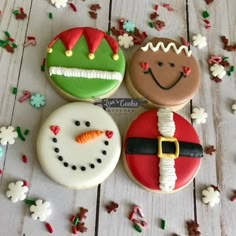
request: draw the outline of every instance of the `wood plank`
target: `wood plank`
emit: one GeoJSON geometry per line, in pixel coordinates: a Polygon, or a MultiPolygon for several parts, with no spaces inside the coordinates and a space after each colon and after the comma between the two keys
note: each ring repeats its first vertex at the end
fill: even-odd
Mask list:
{"type": "Polygon", "coordinates": [[[236,8],[235,1],[226,1],[224,6],[216,1],[208,6],[202,1],[200,4],[193,1],[189,1],[190,29],[190,35],[200,33],[207,37],[208,44],[207,48],[200,50],[196,50],[202,70],[202,76],[203,82],[199,94],[193,100],[193,106],[204,107],[208,114],[207,124],[198,126],[197,129],[204,146],[214,145],[217,150],[212,156],[205,155],[200,171],[196,178],[196,193],[197,199],[196,203],[197,209],[197,219],[200,225],[202,235],[234,235],[236,231],[234,222],[235,216],[235,211],[231,210],[234,204],[229,200],[233,189],[235,189],[234,170],[232,167],[235,163],[233,156],[235,152],[231,142],[235,136],[234,132],[235,128],[235,117],[232,115],[231,106],[235,97],[235,75],[229,78],[225,76],[222,83],[216,83],[212,81],[208,68],[207,60],[210,55],[228,56],[230,63],[235,64],[235,54],[227,52],[222,49],[222,44],[220,40],[220,35],[226,35],[235,43],[235,29],[232,22],[235,22],[235,16],[232,12],[236,8]],[[201,202],[201,191],[211,184],[219,186],[221,193],[221,203],[213,208],[205,205],[201,202]],[[211,21],[212,28],[209,30],[205,30],[201,15],[203,10],[207,10],[210,14],[209,20],[211,21]]]}
{"type": "MultiPolygon", "coordinates": [[[[149,223],[148,229],[143,231],[141,235],[169,235],[175,233],[182,235],[186,235],[185,221],[194,218],[194,209],[193,184],[191,184],[183,190],[176,193],[167,195],[163,194],[156,194],[149,192],[143,190],[130,179],[124,169],[121,159],[113,174],[101,185],[101,201],[99,227],[99,235],[134,235],[135,231],[133,228],[132,223],[128,220],[128,216],[132,208],[133,204],[137,204],[142,207],[145,215],[145,219],[149,223]],[[111,201],[117,202],[120,206],[117,212],[109,214],[106,212],[105,207],[111,201]],[[165,231],[162,230],[160,224],[161,219],[165,219],[167,223],[167,227],[165,231]]],[[[185,1],[169,1],[171,6],[176,10],[171,13],[159,5],[160,18],[166,22],[166,28],[159,32],[154,29],[148,27],[149,16],[153,11],[153,1],[146,1],[146,5],[141,1],[135,1],[120,1],[122,2],[113,1],[111,20],[111,26],[117,27],[117,20],[124,18],[132,21],[142,31],[146,31],[150,38],[155,36],[160,37],[169,37],[178,40],[180,36],[186,37],[187,33],[187,28],[185,10],[185,1]]],[[[123,137],[126,130],[134,118],[146,109],[140,108],[133,111],[127,112],[124,110],[118,111],[111,111],[110,113],[119,125],[123,137]]],[[[125,88],[121,88],[115,95],[115,97],[131,97],[125,88]]],[[[190,103],[185,108],[178,112],[189,119],[190,103]]],[[[135,50],[137,50],[137,46],[125,51],[127,59],[131,57],[135,50]]]]}
{"type": "MultiPolygon", "coordinates": [[[[11,94],[3,97],[4,101],[1,107],[1,124],[7,124],[10,120],[14,126],[20,126],[22,130],[29,129],[30,132],[23,143],[19,138],[14,145],[7,147],[5,157],[1,182],[1,192],[5,192],[9,182],[19,180],[28,180],[30,188],[28,198],[33,199],[41,199],[50,201],[53,213],[48,220],[53,227],[56,235],[71,235],[71,225],[70,220],[71,214],[75,214],[79,212],[79,207],[84,207],[89,210],[88,217],[85,222],[88,229],[87,235],[94,235],[96,215],[97,187],[86,190],[70,190],[58,185],[48,178],[42,170],[37,161],[36,148],[36,139],[38,130],[40,125],[51,112],[67,102],[59,96],[49,84],[45,77],[45,74],[40,71],[40,67],[45,56],[47,45],[55,35],[62,31],[75,26],[92,26],[107,30],[108,22],[101,19],[108,19],[109,7],[109,1],[100,1],[101,9],[98,14],[98,19],[94,20],[89,17],[88,13],[91,2],[82,2],[76,3],[79,12],[73,12],[71,8],[57,9],[52,6],[46,1],[32,1],[27,3],[28,8],[24,6],[25,10],[30,13],[30,22],[25,22],[24,28],[19,26],[19,22],[9,19],[10,24],[15,23],[13,37],[17,32],[21,36],[20,40],[21,44],[17,52],[21,51],[22,63],[20,58],[14,58],[19,54],[8,55],[9,63],[5,58],[1,60],[1,68],[8,66],[4,71],[8,77],[17,72],[15,79],[15,84],[18,88],[18,93],[15,99],[11,102],[12,108],[9,105],[7,101],[11,94]],[[41,109],[34,109],[27,101],[19,104],[18,99],[22,94],[24,90],[28,90],[34,93],[42,93],[46,98],[46,106],[41,109]],[[27,35],[35,36],[38,44],[34,47],[27,47],[23,49],[22,45],[27,35]],[[28,163],[24,164],[21,160],[22,153],[28,156],[28,163]],[[17,69],[14,66],[13,59],[19,64],[17,69]],[[53,19],[49,19],[48,14],[50,11],[53,15],[53,19]],[[6,116],[5,111],[10,113],[6,116]]],[[[1,212],[9,213],[9,217],[1,217],[0,224],[7,226],[1,229],[1,234],[6,235],[39,235],[46,233],[45,225],[31,219],[29,209],[24,203],[13,204],[5,197],[0,197],[1,212]]],[[[8,92],[11,84],[6,78],[5,85],[0,86],[8,92]]],[[[15,1],[13,1],[11,6],[8,5],[10,1],[6,2],[9,13],[14,6],[15,1]]],[[[21,1],[18,4],[24,3],[28,1],[21,1]]]]}

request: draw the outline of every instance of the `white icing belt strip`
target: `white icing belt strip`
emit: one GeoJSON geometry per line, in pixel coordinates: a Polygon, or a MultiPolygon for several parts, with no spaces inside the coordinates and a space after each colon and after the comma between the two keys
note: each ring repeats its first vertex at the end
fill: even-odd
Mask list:
{"type": "MultiPolygon", "coordinates": [[[[167,192],[173,190],[175,186],[175,182],[177,178],[174,165],[175,165],[175,161],[176,160],[163,157],[164,158],[160,158],[159,167],[159,174],[160,172],[159,181],[159,185],[160,189],[167,192]]],[[[158,129],[162,136],[167,137],[173,137],[175,132],[175,123],[173,119],[173,114],[170,110],[164,109],[159,109],[157,113],[158,119],[158,129]]]]}
{"type": "Polygon", "coordinates": [[[190,57],[192,53],[192,51],[187,49],[189,48],[188,47],[184,45],[181,45],[178,49],[175,44],[176,43],[170,42],[172,43],[169,43],[166,47],[163,42],[158,42],[155,47],[151,42],[148,42],[145,46],[141,47],[141,50],[146,52],[149,48],[154,52],[156,52],[161,48],[164,52],[168,52],[170,50],[171,46],[175,52],[176,53],[178,54],[182,52],[183,51],[185,52],[188,57],[190,57]]]}
{"type": "Polygon", "coordinates": [[[49,68],[49,72],[50,76],[53,75],[61,75],[67,77],[77,77],[91,79],[98,79],[111,80],[115,80],[122,81],[123,77],[123,75],[119,72],[102,71],[98,70],[90,70],[73,68],[59,67],[55,67],[53,66],[49,68]]]}

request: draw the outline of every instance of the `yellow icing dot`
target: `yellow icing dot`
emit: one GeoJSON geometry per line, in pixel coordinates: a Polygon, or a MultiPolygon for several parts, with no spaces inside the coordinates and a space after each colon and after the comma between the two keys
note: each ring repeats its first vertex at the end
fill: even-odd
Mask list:
{"type": "Polygon", "coordinates": [[[114,54],[113,56],[113,60],[118,60],[119,59],[119,55],[118,54],[114,54]]]}
{"type": "Polygon", "coordinates": [[[95,58],[95,55],[92,53],[89,53],[88,57],[91,61],[92,60],[95,58]]]}
{"type": "Polygon", "coordinates": [[[68,57],[72,56],[73,53],[72,50],[67,50],[65,53],[66,56],[68,57]]]}
{"type": "Polygon", "coordinates": [[[52,53],[53,51],[53,49],[52,48],[48,48],[47,51],[48,53],[52,53]]]}

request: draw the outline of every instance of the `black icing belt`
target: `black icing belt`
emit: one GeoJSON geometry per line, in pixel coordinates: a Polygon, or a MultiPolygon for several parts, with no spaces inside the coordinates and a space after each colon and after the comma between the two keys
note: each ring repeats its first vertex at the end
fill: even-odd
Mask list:
{"type": "MultiPolygon", "coordinates": [[[[132,138],[127,138],[126,143],[126,148],[125,153],[130,154],[138,154],[143,155],[141,154],[148,155],[157,155],[158,151],[158,137],[157,139],[149,138],[144,138],[130,137],[132,138]]],[[[200,144],[188,142],[178,141],[179,145],[179,156],[183,156],[196,158],[203,157],[203,149],[201,145],[200,144]]],[[[164,141],[162,143],[162,153],[166,153],[168,154],[175,153],[176,149],[176,146],[174,142],[164,141]]]]}

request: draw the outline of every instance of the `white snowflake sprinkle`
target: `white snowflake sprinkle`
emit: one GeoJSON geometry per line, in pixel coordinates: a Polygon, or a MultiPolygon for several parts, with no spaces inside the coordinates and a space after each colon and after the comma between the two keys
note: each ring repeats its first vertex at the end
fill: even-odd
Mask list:
{"type": "Polygon", "coordinates": [[[234,102],[234,104],[232,106],[233,114],[235,114],[236,116],[236,102],[234,102]]]}
{"type": "Polygon", "coordinates": [[[119,45],[122,46],[127,49],[128,48],[134,45],[133,38],[134,37],[130,36],[126,33],[123,33],[125,34],[119,36],[118,39],[119,45]]]}
{"type": "Polygon", "coordinates": [[[202,201],[206,204],[207,204],[212,207],[220,202],[220,194],[218,190],[216,190],[212,187],[208,187],[207,189],[202,191],[202,196],[203,194],[202,201]]]}
{"type": "Polygon", "coordinates": [[[207,116],[208,116],[204,109],[202,108],[193,108],[193,112],[191,114],[191,119],[195,120],[194,121],[194,123],[199,124],[207,123],[206,122],[207,116]]]}
{"type": "Polygon", "coordinates": [[[192,39],[193,41],[193,46],[198,47],[200,49],[206,46],[207,46],[207,44],[206,37],[201,35],[202,34],[196,34],[198,35],[194,35],[192,39]]]}
{"type": "Polygon", "coordinates": [[[51,2],[54,6],[55,5],[56,8],[66,7],[68,0],[51,0],[51,2]]]}
{"type": "Polygon", "coordinates": [[[226,75],[226,73],[225,69],[222,65],[216,64],[214,64],[214,65],[210,67],[211,74],[215,77],[217,77],[221,79],[222,78],[226,75]]]}
{"type": "Polygon", "coordinates": [[[18,181],[15,183],[10,183],[8,186],[8,191],[6,192],[6,196],[11,199],[11,200],[13,203],[24,200],[26,198],[26,194],[28,191],[28,187],[26,186],[24,186],[24,182],[22,181],[18,181]]]}
{"type": "Polygon", "coordinates": [[[7,145],[7,143],[12,144],[14,144],[15,140],[18,136],[17,132],[13,129],[15,128],[11,126],[7,127],[1,127],[0,130],[0,144],[3,145],[7,145]]]}
{"type": "Polygon", "coordinates": [[[35,220],[39,219],[41,221],[45,221],[50,214],[51,214],[50,203],[46,201],[44,203],[43,200],[39,199],[34,203],[37,205],[32,205],[30,208],[30,212],[32,213],[31,215],[34,220],[35,220]]]}

